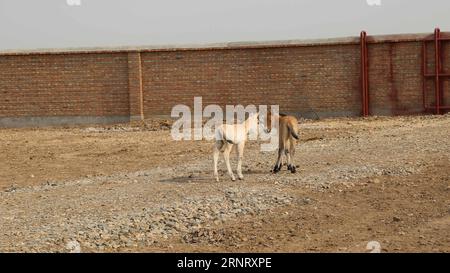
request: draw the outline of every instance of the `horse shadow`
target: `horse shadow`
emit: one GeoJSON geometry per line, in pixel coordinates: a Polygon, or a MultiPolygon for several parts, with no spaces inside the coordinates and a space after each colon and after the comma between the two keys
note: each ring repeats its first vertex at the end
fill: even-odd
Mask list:
{"type": "MultiPolygon", "coordinates": [[[[191,175],[175,177],[169,178],[165,178],[158,181],[162,183],[177,184],[198,183],[207,183],[216,182],[214,178],[212,172],[211,175],[191,175]]],[[[270,170],[245,170],[247,171],[243,171],[244,179],[245,181],[245,176],[248,175],[261,175],[270,173],[270,170]]],[[[227,177],[228,175],[226,171],[219,171],[220,176],[223,177],[227,177]]]]}

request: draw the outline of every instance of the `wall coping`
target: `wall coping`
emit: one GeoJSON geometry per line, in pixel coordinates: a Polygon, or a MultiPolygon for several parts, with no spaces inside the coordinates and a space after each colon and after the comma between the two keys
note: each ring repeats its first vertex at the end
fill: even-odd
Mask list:
{"type": "MultiPolygon", "coordinates": [[[[265,41],[254,41],[232,42],[219,43],[197,44],[180,44],[166,45],[144,46],[103,47],[48,49],[14,50],[6,50],[0,51],[0,56],[27,55],[62,54],[101,53],[117,53],[140,52],[153,52],[176,51],[218,50],[231,49],[246,49],[269,48],[281,48],[292,47],[313,46],[346,45],[359,44],[361,38],[355,37],[329,38],[323,39],[287,40],[265,41]]],[[[367,43],[386,43],[409,42],[415,42],[430,38],[433,35],[429,33],[424,33],[420,34],[404,34],[367,36],[367,43]]],[[[445,36],[450,36],[450,33],[441,33],[445,36]]]]}

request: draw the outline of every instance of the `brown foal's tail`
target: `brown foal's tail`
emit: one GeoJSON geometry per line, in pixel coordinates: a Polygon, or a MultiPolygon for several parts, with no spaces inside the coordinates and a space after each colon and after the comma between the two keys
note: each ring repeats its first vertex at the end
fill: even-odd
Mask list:
{"type": "Polygon", "coordinates": [[[298,140],[299,140],[299,137],[297,133],[293,128],[291,124],[289,124],[287,125],[289,132],[292,136],[293,137],[298,140]]]}

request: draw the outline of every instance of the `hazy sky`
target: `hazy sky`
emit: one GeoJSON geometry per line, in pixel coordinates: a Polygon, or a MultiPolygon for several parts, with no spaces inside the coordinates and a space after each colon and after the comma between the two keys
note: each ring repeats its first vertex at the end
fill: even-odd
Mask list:
{"type": "Polygon", "coordinates": [[[450,0],[381,0],[382,6],[369,6],[366,0],[81,0],[81,6],[70,6],[65,2],[74,0],[0,0],[0,49],[21,49],[138,45],[151,45],[270,40],[325,38],[348,36],[356,36],[364,29],[373,34],[432,32],[435,26],[440,26],[442,30],[450,30],[450,0]]]}

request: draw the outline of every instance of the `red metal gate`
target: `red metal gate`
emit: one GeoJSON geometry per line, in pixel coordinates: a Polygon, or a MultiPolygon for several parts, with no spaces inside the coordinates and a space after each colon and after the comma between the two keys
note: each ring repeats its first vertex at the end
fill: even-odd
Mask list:
{"type": "Polygon", "coordinates": [[[360,44],[361,50],[360,48],[361,55],[360,59],[361,63],[361,88],[362,110],[362,116],[366,117],[370,115],[369,108],[369,92],[368,69],[368,60],[367,37],[367,33],[364,31],[362,31],[360,37],[360,44]]]}
{"type": "Polygon", "coordinates": [[[436,114],[440,114],[449,110],[450,110],[450,105],[444,105],[444,92],[443,88],[442,79],[446,78],[450,78],[450,73],[443,70],[443,60],[442,43],[446,41],[450,41],[450,37],[444,37],[442,36],[439,28],[436,28],[434,33],[435,34],[425,39],[424,38],[422,49],[422,71],[424,79],[423,82],[423,105],[424,109],[428,111],[432,111],[436,114]],[[427,44],[433,43],[434,47],[434,72],[428,72],[427,44]],[[427,84],[428,80],[434,80],[434,102],[427,102],[427,84]]]}

